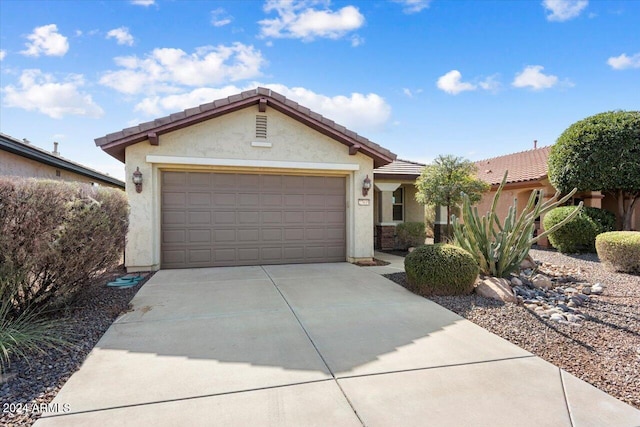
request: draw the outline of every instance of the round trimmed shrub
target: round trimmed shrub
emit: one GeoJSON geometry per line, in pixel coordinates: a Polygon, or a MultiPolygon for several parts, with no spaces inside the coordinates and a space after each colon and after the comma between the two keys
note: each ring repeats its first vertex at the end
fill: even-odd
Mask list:
{"type": "MultiPolygon", "coordinates": [[[[576,253],[595,252],[595,242],[596,236],[602,233],[615,230],[616,219],[614,214],[606,210],[590,207],[582,207],[581,211],[574,218],[552,233],[548,235],[549,241],[554,248],[563,253],[576,253]]],[[[543,223],[545,230],[549,229],[562,221],[576,210],[578,206],[566,206],[556,208],[552,210],[544,217],[543,223]]]]}
{"type": "Polygon", "coordinates": [[[472,255],[463,249],[453,245],[440,243],[431,245],[426,245],[418,247],[405,258],[405,269],[408,283],[413,291],[422,295],[461,295],[471,293],[479,271],[479,267],[472,255]]]}
{"type": "Polygon", "coordinates": [[[640,274],[640,232],[626,231],[611,232],[603,233],[596,237],[596,248],[598,256],[605,267],[611,270],[616,271],[634,274],[640,274]]]}
{"type": "Polygon", "coordinates": [[[416,247],[425,244],[426,235],[425,228],[425,223],[421,222],[406,222],[404,223],[400,223],[396,226],[397,244],[399,249],[407,250],[410,247],[416,247]]]}

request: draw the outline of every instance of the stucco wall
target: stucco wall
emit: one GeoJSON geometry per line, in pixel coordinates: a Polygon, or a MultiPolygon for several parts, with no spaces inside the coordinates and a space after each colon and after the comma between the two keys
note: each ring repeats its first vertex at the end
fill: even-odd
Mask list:
{"type": "Polygon", "coordinates": [[[59,180],[87,183],[92,183],[96,182],[101,185],[106,186],[120,188],[107,183],[100,182],[94,179],[62,169],[60,169],[5,151],[0,151],[0,175],[9,176],[13,176],[29,178],[37,178],[59,180]],[[60,171],[60,176],[57,176],[56,171],[60,171]]]}
{"type": "Polygon", "coordinates": [[[337,175],[346,177],[347,213],[347,256],[350,261],[371,258],[373,254],[373,192],[368,192],[369,206],[358,206],[358,199],[362,199],[362,183],[366,175],[373,176],[373,159],[362,154],[349,155],[348,147],[319,133],[299,122],[270,108],[264,113],[259,113],[257,105],[159,136],[159,146],[152,146],[146,141],[131,146],[126,149],[126,176],[131,176],[136,167],[140,168],[144,180],[142,193],[136,193],[134,186],[127,182],[127,191],[131,205],[130,228],[127,245],[126,264],[130,271],[160,268],[160,194],[159,179],[161,170],[202,170],[214,172],[252,172],[303,175],[337,175]],[[192,158],[185,161],[201,159],[226,159],[289,162],[277,167],[226,166],[214,165],[177,165],[178,158],[192,158]],[[255,131],[256,115],[266,115],[268,119],[267,141],[272,144],[272,148],[254,147],[250,144],[256,140],[255,131]],[[358,170],[322,170],[308,169],[294,162],[304,162],[357,165],[358,170]],[[147,155],[166,156],[166,160],[151,163],[147,162],[147,155]]]}
{"type": "Polygon", "coordinates": [[[424,222],[425,218],[425,206],[417,202],[415,197],[417,190],[413,183],[409,184],[403,184],[405,195],[405,222],[424,222]]]}

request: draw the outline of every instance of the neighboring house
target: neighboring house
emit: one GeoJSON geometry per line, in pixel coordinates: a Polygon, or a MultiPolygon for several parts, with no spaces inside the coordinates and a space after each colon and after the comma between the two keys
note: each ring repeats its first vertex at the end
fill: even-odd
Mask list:
{"type": "Polygon", "coordinates": [[[425,207],[415,200],[416,190],[415,183],[425,165],[420,163],[397,159],[393,162],[375,169],[374,174],[375,179],[374,208],[375,248],[384,250],[395,249],[395,229],[397,224],[405,222],[425,222],[425,207]]]}
{"type": "MultiPolygon", "coordinates": [[[[497,207],[497,213],[500,218],[504,218],[515,199],[518,213],[522,212],[534,190],[543,190],[545,201],[553,197],[556,191],[549,181],[547,165],[551,146],[547,146],[475,162],[478,170],[477,174],[479,178],[491,184],[491,191],[485,194],[477,206],[480,213],[487,212],[490,208],[495,192],[502,180],[505,171],[509,171],[506,184],[497,207]]],[[[574,205],[581,201],[587,206],[606,209],[614,213],[617,213],[617,203],[615,197],[595,191],[593,192],[584,192],[576,194],[573,199],[574,205]]],[[[632,222],[634,230],[640,228],[640,206],[636,209],[632,222]]],[[[536,224],[537,233],[542,229],[541,218],[536,224]]],[[[538,243],[544,246],[549,245],[545,238],[538,243]]]]}
{"type": "Polygon", "coordinates": [[[388,150],[269,89],[258,88],[95,139],[96,145],[126,165],[127,189],[131,209],[125,261],[128,271],[156,270],[160,268],[172,268],[370,260],[373,256],[373,190],[366,192],[363,187],[374,178],[374,169],[392,162],[396,156],[388,150]],[[138,193],[131,180],[138,170],[143,182],[138,193]]]}
{"type": "Polygon", "coordinates": [[[0,176],[10,176],[53,179],[72,181],[119,188],[124,189],[125,183],[119,180],[62,157],[57,153],[57,143],[54,143],[54,151],[50,152],[34,146],[26,141],[22,141],[0,132],[0,176]]]}

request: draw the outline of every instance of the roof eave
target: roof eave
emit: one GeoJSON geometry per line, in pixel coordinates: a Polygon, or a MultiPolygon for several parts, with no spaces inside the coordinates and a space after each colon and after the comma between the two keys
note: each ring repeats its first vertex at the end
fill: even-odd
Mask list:
{"type": "Polygon", "coordinates": [[[0,138],[0,149],[43,164],[78,174],[90,178],[94,179],[99,182],[106,183],[117,186],[123,189],[125,188],[125,183],[117,179],[100,173],[73,163],[62,158],[57,157],[51,154],[48,154],[32,147],[27,146],[20,143],[14,142],[10,139],[0,138]]]}
{"type": "Polygon", "coordinates": [[[148,126],[143,130],[127,134],[132,128],[103,137],[95,139],[95,144],[113,157],[123,162],[125,161],[125,148],[148,139],[150,134],[157,136],[180,129],[236,111],[262,103],[266,100],[267,105],[282,113],[303,123],[317,131],[349,147],[357,147],[357,151],[371,157],[374,161],[374,167],[380,167],[390,163],[397,157],[386,149],[378,150],[370,146],[371,142],[353,132],[344,130],[354,136],[348,135],[336,129],[335,123],[319,115],[317,119],[300,111],[287,103],[297,104],[283,97],[284,103],[259,91],[254,96],[247,96],[243,94],[238,95],[236,100],[232,97],[204,105],[212,107],[204,111],[189,113],[190,109],[180,113],[185,117],[175,120],[171,120],[171,116],[159,119],[154,122],[156,126],[148,126]],[[219,102],[222,105],[216,106],[219,102]]]}

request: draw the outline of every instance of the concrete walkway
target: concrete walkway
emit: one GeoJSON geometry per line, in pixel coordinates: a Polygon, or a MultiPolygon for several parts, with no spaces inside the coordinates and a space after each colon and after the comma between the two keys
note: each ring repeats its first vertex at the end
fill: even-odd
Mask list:
{"type": "Polygon", "coordinates": [[[60,413],[47,413],[35,424],[39,427],[64,426],[173,426],[184,425],[359,426],[549,426],[558,427],[640,426],[640,412],[430,301],[414,295],[371,270],[345,263],[159,271],[133,298],[134,310],[120,317],[103,336],[78,372],[73,375],[55,398],[60,413]]]}

